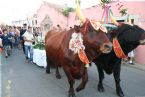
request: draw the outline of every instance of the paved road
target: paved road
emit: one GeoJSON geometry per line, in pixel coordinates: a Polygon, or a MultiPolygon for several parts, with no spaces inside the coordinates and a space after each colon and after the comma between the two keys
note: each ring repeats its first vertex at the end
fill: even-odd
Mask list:
{"type": "MultiPolygon", "coordinates": [[[[58,80],[55,77],[55,72],[56,71],[52,70],[52,74],[48,75],[45,73],[45,69],[29,63],[25,63],[24,59],[25,59],[24,55],[23,55],[22,51],[15,49],[10,57],[6,59],[3,55],[2,64],[2,97],[67,97],[68,85],[65,74],[64,73],[61,69],[62,79],[58,80]]],[[[145,71],[140,70],[135,68],[129,67],[125,65],[122,65],[121,80],[122,78],[121,85],[125,95],[125,97],[145,97],[145,71]]],[[[85,89],[83,91],[76,93],[76,97],[117,97],[115,91],[115,85],[114,80],[112,76],[105,75],[104,84],[105,91],[104,93],[100,93],[97,91],[98,75],[96,67],[93,65],[92,67],[88,69],[89,76],[89,80],[87,84],[85,89]]],[[[77,87],[80,81],[76,81],[75,87],[77,87]]]]}

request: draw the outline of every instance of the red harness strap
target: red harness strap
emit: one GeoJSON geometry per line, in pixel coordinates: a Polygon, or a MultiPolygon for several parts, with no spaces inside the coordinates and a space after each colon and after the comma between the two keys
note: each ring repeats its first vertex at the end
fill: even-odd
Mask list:
{"type": "Polygon", "coordinates": [[[84,30],[84,34],[86,34],[87,30],[87,26],[89,22],[89,19],[86,19],[84,30]]]}
{"type": "Polygon", "coordinates": [[[79,53],[78,54],[79,57],[81,61],[85,63],[85,67],[89,67],[89,63],[90,63],[88,58],[85,53],[84,50],[81,49],[79,53]]]}
{"type": "Polygon", "coordinates": [[[114,38],[113,39],[113,45],[114,51],[115,53],[118,58],[126,58],[127,57],[124,53],[116,37],[114,38]]]}

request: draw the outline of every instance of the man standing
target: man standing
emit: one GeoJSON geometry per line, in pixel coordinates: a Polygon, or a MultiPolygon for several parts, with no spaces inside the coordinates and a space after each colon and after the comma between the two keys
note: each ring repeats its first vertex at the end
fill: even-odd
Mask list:
{"type": "Polygon", "coordinates": [[[26,62],[31,61],[29,62],[33,63],[33,52],[32,43],[34,42],[34,38],[32,30],[32,27],[28,27],[28,29],[23,35],[24,42],[25,52],[26,58],[26,62]],[[30,57],[28,55],[29,53],[30,57]]]}
{"type": "Polygon", "coordinates": [[[134,65],[133,61],[134,57],[134,51],[132,51],[128,53],[129,63],[129,64],[134,65]]]}
{"type": "Polygon", "coordinates": [[[20,39],[23,50],[24,54],[25,53],[25,49],[24,44],[23,34],[26,32],[27,28],[27,24],[23,24],[23,27],[20,31],[20,39]]]}

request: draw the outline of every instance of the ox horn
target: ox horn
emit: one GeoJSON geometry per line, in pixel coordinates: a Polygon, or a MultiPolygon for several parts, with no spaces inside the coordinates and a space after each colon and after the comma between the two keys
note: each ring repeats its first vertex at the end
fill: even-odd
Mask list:
{"type": "Polygon", "coordinates": [[[85,18],[82,14],[81,10],[80,9],[80,0],[76,0],[76,14],[82,23],[86,22],[85,21],[85,18]]]}
{"type": "Polygon", "coordinates": [[[112,15],[110,17],[112,23],[116,25],[117,26],[119,26],[119,23],[114,19],[112,15]]]}

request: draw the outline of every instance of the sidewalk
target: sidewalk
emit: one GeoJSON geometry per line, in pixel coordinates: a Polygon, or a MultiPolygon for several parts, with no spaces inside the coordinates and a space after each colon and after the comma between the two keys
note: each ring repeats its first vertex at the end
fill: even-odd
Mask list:
{"type": "Polygon", "coordinates": [[[134,62],[134,65],[130,65],[128,62],[122,61],[122,64],[129,67],[134,68],[145,71],[145,64],[140,64],[136,62],[134,62]]]}

